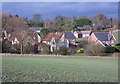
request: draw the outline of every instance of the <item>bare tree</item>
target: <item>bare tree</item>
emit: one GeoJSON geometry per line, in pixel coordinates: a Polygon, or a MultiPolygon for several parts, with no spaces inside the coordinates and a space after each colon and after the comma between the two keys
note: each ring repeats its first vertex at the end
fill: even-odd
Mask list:
{"type": "Polygon", "coordinates": [[[103,45],[97,44],[98,45],[92,44],[88,44],[86,47],[84,53],[85,51],[85,54],[92,56],[101,56],[105,55],[105,47],[101,46],[103,45]]]}
{"type": "Polygon", "coordinates": [[[35,14],[32,19],[33,22],[37,23],[43,20],[42,19],[42,18],[40,14],[35,14]]]}

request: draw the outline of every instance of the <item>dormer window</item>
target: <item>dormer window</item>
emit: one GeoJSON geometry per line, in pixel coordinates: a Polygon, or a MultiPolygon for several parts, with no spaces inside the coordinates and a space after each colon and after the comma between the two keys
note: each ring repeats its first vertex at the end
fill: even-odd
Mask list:
{"type": "Polygon", "coordinates": [[[72,41],[75,41],[75,39],[72,39],[72,41]]]}
{"type": "Polygon", "coordinates": [[[114,42],[114,40],[111,40],[112,45],[114,42]]]}

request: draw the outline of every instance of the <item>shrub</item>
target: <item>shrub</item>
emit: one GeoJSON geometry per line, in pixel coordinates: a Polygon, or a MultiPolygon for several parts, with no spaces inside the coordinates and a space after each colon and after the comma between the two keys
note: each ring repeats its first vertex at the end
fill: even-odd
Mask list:
{"type": "Polygon", "coordinates": [[[28,45],[24,46],[23,47],[23,53],[25,54],[29,54],[34,52],[34,46],[29,43],[28,45]]]}
{"type": "Polygon", "coordinates": [[[85,46],[89,43],[87,41],[79,41],[78,46],[80,48],[86,47],[85,46]]]}
{"type": "Polygon", "coordinates": [[[68,48],[68,53],[76,53],[78,49],[77,46],[73,45],[69,45],[71,46],[68,48]]]}
{"type": "Polygon", "coordinates": [[[35,44],[33,47],[33,51],[36,55],[38,52],[38,45],[35,44]]]}
{"type": "Polygon", "coordinates": [[[66,47],[60,47],[59,49],[59,53],[63,55],[66,55],[68,52],[68,48],[66,47]]]}
{"type": "Polygon", "coordinates": [[[12,47],[10,41],[6,40],[3,40],[1,47],[2,45],[2,53],[10,53],[10,51],[12,47]]]}
{"type": "Polygon", "coordinates": [[[84,49],[85,54],[92,56],[101,56],[105,55],[105,47],[104,47],[101,45],[100,44],[96,45],[92,44],[88,44],[85,49],[85,51],[84,49]]]}
{"type": "Polygon", "coordinates": [[[52,51],[54,52],[49,52],[49,54],[51,54],[55,55],[59,54],[59,51],[57,50],[52,51]]]}
{"type": "Polygon", "coordinates": [[[38,46],[38,52],[41,54],[50,54],[51,53],[50,50],[50,46],[43,43],[40,43],[38,46]]]}
{"type": "Polygon", "coordinates": [[[116,49],[115,47],[111,46],[106,46],[106,53],[114,53],[116,49]]]}
{"type": "Polygon", "coordinates": [[[19,45],[13,45],[11,49],[9,51],[10,53],[14,53],[19,54],[21,53],[19,45]]]}
{"type": "Polygon", "coordinates": [[[76,52],[81,53],[83,53],[84,52],[83,48],[81,48],[76,52]]]}
{"type": "Polygon", "coordinates": [[[115,47],[118,51],[119,53],[120,51],[120,46],[115,46],[115,47]]]}
{"type": "Polygon", "coordinates": [[[120,43],[119,43],[117,44],[116,45],[116,46],[120,46],[120,43]]]}

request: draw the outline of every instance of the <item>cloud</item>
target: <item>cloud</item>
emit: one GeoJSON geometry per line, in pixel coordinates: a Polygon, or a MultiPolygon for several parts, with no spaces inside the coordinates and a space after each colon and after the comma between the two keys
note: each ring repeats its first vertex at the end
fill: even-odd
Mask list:
{"type": "Polygon", "coordinates": [[[112,17],[117,18],[118,10],[117,2],[37,2],[39,3],[33,2],[7,2],[9,3],[4,2],[2,6],[3,8],[3,12],[8,12],[17,14],[21,16],[21,17],[25,17],[32,18],[33,15],[37,13],[41,14],[44,18],[52,18],[56,16],[56,15],[73,16],[93,16],[100,12],[108,16],[108,17],[112,17]]]}

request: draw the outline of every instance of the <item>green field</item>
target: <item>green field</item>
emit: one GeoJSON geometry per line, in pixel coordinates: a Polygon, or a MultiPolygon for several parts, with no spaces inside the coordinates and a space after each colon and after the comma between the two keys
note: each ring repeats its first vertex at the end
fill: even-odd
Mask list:
{"type": "Polygon", "coordinates": [[[73,58],[55,57],[3,57],[2,72],[2,78],[3,82],[13,82],[11,81],[18,82],[111,82],[118,81],[118,60],[113,58],[77,58],[73,58]]]}

